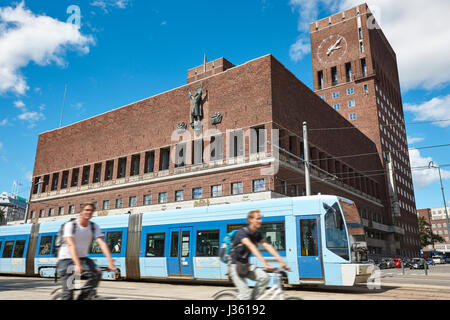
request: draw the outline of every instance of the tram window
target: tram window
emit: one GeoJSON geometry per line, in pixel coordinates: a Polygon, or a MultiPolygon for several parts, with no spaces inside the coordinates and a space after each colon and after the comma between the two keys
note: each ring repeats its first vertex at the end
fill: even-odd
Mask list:
{"type": "Polygon", "coordinates": [[[218,256],[219,246],[219,230],[210,230],[206,231],[197,231],[197,247],[196,256],[202,257],[209,256],[218,256]]]}
{"type": "Polygon", "coordinates": [[[300,220],[300,224],[301,246],[301,256],[318,256],[317,239],[317,234],[316,219],[304,219],[300,220]]]}
{"type": "Polygon", "coordinates": [[[15,246],[13,256],[13,258],[22,258],[23,256],[26,241],[24,240],[17,240],[15,246]]]}
{"type": "MultiPolygon", "coordinates": [[[[278,251],[285,251],[285,230],[283,222],[269,222],[263,223],[259,230],[261,233],[263,238],[267,243],[271,245],[278,251]]],[[[262,251],[267,251],[262,245],[258,244],[258,248],[262,251]]]]}
{"type": "Polygon", "coordinates": [[[173,257],[178,257],[178,246],[179,232],[172,232],[171,245],[171,252],[170,256],[173,257]]]}
{"type": "Polygon", "coordinates": [[[1,254],[2,246],[2,241],[0,241],[0,252],[1,254]]]}
{"type": "Polygon", "coordinates": [[[101,254],[102,252],[100,247],[97,241],[94,239],[91,243],[89,251],[90,254],[101,254]]]}
{"type": "Polygon", "coordinates": [[[330,207],[325,215],[325,225],[326,243],[326,247],[331,251],[342,258],[347,260],[349,259],[348,248],[348,242],[345,225],[340,208],[337,203],[330,207]]]}
{"type": "Polygon", "coordinates": [[[51,252],[52,238],[54,237],[50,236],[42,236],[39,248],[39,255],[49,255],[51,252]]]}
{"type": "Polygon", "coordinates": [[[14,241],[6,241],[4,247],[2,258],[11,258],[13,251],[14,245],[14,241]]]}
{"type": "Polygon", "coordinates": [[[164,233],[159,233],[157,234],[147,234],[146,248],[146,252],[145,256],[148,257],[164,257],[165,235],[164,233]]]}
{"type": "Polygon", "coordinates": [[[183,231],[182,234],[182,257],[188,257],[189,255],[189,248],[190,236],[190,232],[188,231],[183,231]]]}
{"type": "Polygon", "coordinates": [[[113,253],[119,253],[121,252],[122,240],[122,231],[115,231],[111,232],[107,232],[106,238],[106,242],[112,254],[113,253]]]}

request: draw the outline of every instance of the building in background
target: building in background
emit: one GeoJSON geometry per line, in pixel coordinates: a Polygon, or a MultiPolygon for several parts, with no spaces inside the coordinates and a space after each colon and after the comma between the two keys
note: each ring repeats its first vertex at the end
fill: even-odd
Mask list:
{"type": "Polygon", "coordinates": [[[4,192],[0,194],[0,209],[3,213],[3,219],[0,219],[0,225],[10,224],[16,222],[23,222],[25,215],[27,203],[26,204],[26,199],[20,197],[16,195],[7,193],[8,192],[4,192]]]}
{"type": "MultiPolygon", "coordinates": [[[[411,170],[396,55],[366,4],[358,6],[315,22],[310,25],[314,92],[330,105],[330,109],[340,114],[352,123],[375,143],[384,171],[370,172],[371,176],[380,175],[384,177],[387,188],[383,190],[389,200],[389,206],[384,212],[384,217],[366,216],[368,232],[374,234],[374,240],[370,245],[372,252],[384,252],[383,246],[393,244],[389,251],[393,251],[400,255],[409,255],[413,252],[417,253],[420,248],[420,242],[411,170]],[[377,240],[388,240],[383,243],[377,240]],[[400,227],[395,230],[392,226],[400,227]],[[380,223],[380,218],[385,221],[380,223]]],[[[336,130],[334,134],[340,134],[342,130],[336,130]]],[[[358,159],[364,161],[364,155],[358,159]]]]}
{"type": "Polygon", "coordinates": [[[444,207],[440,208],[430,208],[418,209],[417,213],[419,217],[424,217],[427,223],[429,223],[432,233],[438,235],[444,239],[444,242],[440,242],[432,244],[422,248],[425,255],[430,256],[434,253],[437,254],[446,254],[450,253],[450,237],[447,224],[447,218],[445,212],[445,208],[444,207]]]}

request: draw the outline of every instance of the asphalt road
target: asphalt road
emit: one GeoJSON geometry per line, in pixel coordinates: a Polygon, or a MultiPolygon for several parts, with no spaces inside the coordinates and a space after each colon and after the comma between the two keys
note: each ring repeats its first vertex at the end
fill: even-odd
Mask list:
{"type": "MultiPolygon", "coordinates": [[[[450,299],[450,265],[432,266],[426,276],[423,270],[413,270],[405,269],[405,276],[400,269],[389,269],[381,270],[374,282],[368,285],[360,285],[353,287],[302,287],[286,288],[286,295],[297,297],[307,300],[446,300],[450,299]]],[[[213,284],[152,282],[110,281],[102,281],[99,288],[99,294],[106,299],[117,300],[210,300],[213,294],[219,291],[231,288],[230,286],[213,284]]],[[[57,288],[52,279],[20,277],[14,276],[0,276],[0,300],[51,300],[51,291],[57,288]]]]}

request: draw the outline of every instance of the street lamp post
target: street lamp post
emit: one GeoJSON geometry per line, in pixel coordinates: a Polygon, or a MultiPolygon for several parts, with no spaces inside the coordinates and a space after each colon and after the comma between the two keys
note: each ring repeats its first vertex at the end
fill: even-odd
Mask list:
{"type": "Polygon", "coordinates": [[[431,161],[428,166],[429,168],[433,167],[434,168],[438,168],[439,175],[441,187],[442,194],[444,205],[446,218],[448,233],[449,238],[450,236],[450,228],[448,215],[446,203],[444,191],[440,169],[440,166],[433,163],[433,161],[431,161]]]}

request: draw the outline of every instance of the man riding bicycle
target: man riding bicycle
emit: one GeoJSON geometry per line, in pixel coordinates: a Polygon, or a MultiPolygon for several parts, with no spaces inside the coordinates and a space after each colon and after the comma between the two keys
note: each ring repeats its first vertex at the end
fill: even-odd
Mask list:
{"type": "Polygon", "coordinates": [[[258,231],[261,227],[262,223],[262,217],[259,210],[253,210],[248,213],[247,219],[248,225],[238,231],[233,240],[231,254],[230,276],[233,282],[239,291],[238,299],[243,300],[255,299],[262,294],[269,282],[269,277],[265,271],[253,265],[249,264],[249,257],[250,253],[254,254],[257,259],[261,261],[266,271],[272,272],[276,269],[269,265],[265,260],[256,245],[261,244],[268,252],[278,260],[280,267],[286,270],[290,270],[283,260],[274,248],[262,238],[262,234],[258,231]],[[250,294],[250,290],[246,282],[245,278],[256,281],[255,289],[250,294]]]}
{"type": "Polygon", "coordinates": [[[112,271],[116,271],[109,248],[103,238],[103,235],[98,225],[90,220],[96,208],[94,204],[89,203],[82,206],[79,218],[69,222],[64,225],[63,234],[63,242],[58,252],[58,259],[57,274],[61,277],[63,292],[61,298],[63,300],[69,300],[73,299],[73,287],[71,283],[73,278],[72,273],[80,275],[84,271],[86,271],[87,282],[83,287],[81,293],[78,298],[80,300],[88,299],[96,294],[96,288],[101,277],[101,273],[97,269],[96,264],[88,256],[88,250],[93,239],[95,239],[108,260],[108,268],[112,271]]]}

